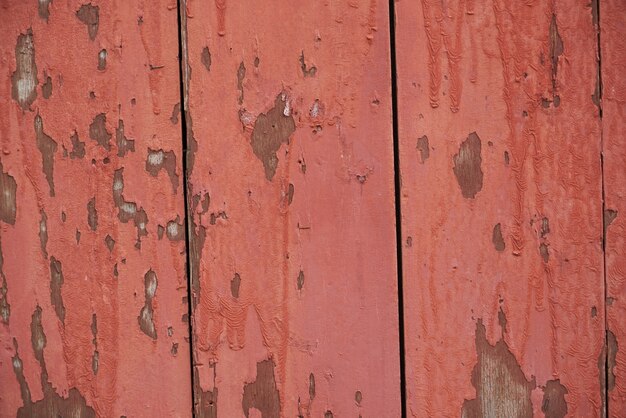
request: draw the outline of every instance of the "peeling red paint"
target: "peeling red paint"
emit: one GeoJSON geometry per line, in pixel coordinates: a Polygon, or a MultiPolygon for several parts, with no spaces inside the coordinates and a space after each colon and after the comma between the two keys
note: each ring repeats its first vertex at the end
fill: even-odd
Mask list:
{"type": "Polygon", "coordinates": [[[154,113],[154,107],[171,110],[180,101],[177,12],[164,3],[73,1],[2,2],[0,12],[0,79],[0,155],[0,339],[3,348],[0,352],[0,416],[96,416],[100,417],[141,416],[191,416],[190,361],[186,325],[180,322],[188,307],[180,301],[186,294],[184,239],[158,241],[156,225],[175,220],[183,228],[184,201],[181,193],[174,194],[171,182],[152,177],[145,169],[146,149],[173,151],[177,168],[181,167],[182,146],[181,125],[171,123],[169,112],[154,113]],[[144,275],[151,268],[158,277],[158,289],[152,301],[152,318],[157,341],[145,335],[137,321],[145,301],[144,275]],[[136,215],[125,223],[118,216],[119,204],[135,204],[136,215]],[[36,341],[45,341],[45,349],[31,348],[31,320],[34,311],[40,311],[34,327],[36,341]],[[117,170],[123,169],[123,190],[117,195],[111,192],[117,170]],[[180,331],[166,338],[169,325],[180,331]],[[148,64],[164,67],[152,71],[148,64]],[[140,233],[141,248],[135,247],[140,233]],[[176,343],[178,355],[171,355],[176,343]],[[142,16],[141,30],[136,22],[142,16]]]}
{"type": "Polygon", "coordinates": [[[455,1],[387,2],[375,0],[340,2],[163,2],[39,1],[0,5],[1,48],[0,123],[0,311],[0,411],[8,416],[184,416],[221,417],[401,416],[400,393],[405,391],[408,416],[624,416],[626,396],[623,311],[626,234],[624,219],[624,103],[626,99],[623,8],[619,0],[573,2],[455,1]],[[395,197],[389,6],[394,7],[399,173],[395,197]],[[396,239],[402,244],[406,387],[400,387],[396,239]],[[397,198],[402,219],[394,219],[397,198]]]}
{"type": "Polygon", "coordinates": [[[259,2],[182,2],[183,71],[188,151],[187,168],[189,207],[190,271],[192,286],[196,411],[197,415],[229,417],[244,416],[324,417],[328,410],[336,416],[400,416],[398,311],[394,214],[393,145],[388,2],[377,0],[321,3],[269,1],[259,2]],[[253,385],[242,395],[245,385],[259,383],[258,362],[272,363],[277,398],[270,389],[271,399],[252,401],[253,385]],[[311,399],[310,374],[315,375],[315,397],[311,399]],[[364,395],[360,406],[354,402],[357,387],[364,395]],[[244,396],[248,407],[241,410],[244,396]],[[208,408],[209,398],[217,406],[208,408]]]}
{"type": "MultiPolygon", "coordinates": [[[[524,389],[515,410],[526,416],[543,416],[543,387],[556,379],[566,388],[567,416],[602,416],[601,370],[588,364],[600,355],[605,339],[603,318],[602,185],[600,112],[591,97],[597,86],[597,41],[590,2],[518,2],[509,0],[444,2],[425,0],[418,2],[395,2],[401,211],[402,241],[412,243],[402,248],[407,393],[407,416],[459,416],[464,401],[478,395],[469,378],[477,358],[473,343],[476,318],[481,318],[489,348],[505,344],[527,382],[534,378],[538,387],[529,391],[522,381],[494,387],[493,400],[506,401],[516,387],[524,389]],[[420,165],[414,139],[426,135],[432,148],[427,162],[420,165]],[[506,313],[507,327],[502,340],[497,325],[500,308],[506,313]],[[589,315],[595,305],[598,316],[589,315]]],[[[512,412],[482,404],[484,416],[519,416],[512,412]]],[[[619,216],[607,229],[608,243],[619,216]]],[[[615,1],[612,16],[624,16],[615,1]]],[[[615,172],[623,173],[623,162],[615,162],[615,172]]],[[[600,27],[606,22],[601,1],[600,27]]],[[[501,377],[493,368],[490,379],[501,377]]],[[[615,202],[607,208],[621,209],[615,202]]]]}

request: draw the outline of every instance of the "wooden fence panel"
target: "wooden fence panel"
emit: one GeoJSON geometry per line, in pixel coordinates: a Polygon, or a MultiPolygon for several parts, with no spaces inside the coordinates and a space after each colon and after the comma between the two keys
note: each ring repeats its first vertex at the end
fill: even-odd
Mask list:
{"type": "Polygon", "coordinates": [[[183,40],[188,66],[187,167],[189,178],[191,280],[194,297],[193,319],[196,411],[199,417],[400,416],[400,399],[396,253],[395,239],[391,83],[387,1],[380,0],[329,2],[288,1],[233,2],[183,1],[183,40]]]}
{"type": "Polygon", "coordinates": [[[626,81],[624,77],[626,70],[626,49],[623,44],[626,37],[626,11],[623,0],[601,0],[600,5],[602,92],[602,117],[604,192],[605,203],[604,210],[607,292],[606,306],[608,326],[607,335],[607,374],[606,387],[608,398],[608,416],[617,418],[626,416],[626,354],[624,348],[626,344],[626,221],[623,217],[626,213],[626,186],[624,182],[626,171],[626,148],[624,144],[626,136],[626,81]]]}
{"type": "Polygon", "coordinates": [[[191,415],[190,369],[186,296],[181,126],[178,113],[180,96],[176,2],[157,1],[40,1],[0,1],[0,249],[0,415],[8,417],[54,416],[113,417],[165,416],[182,417],[191,415]]]}
{"type": "Polygon", "coordinates": [[[597,51],[595,8],[588,0],[539,2],[458,0],[450,2],[426,0],[396,2],[396,37],[400,151],[402,191],[401,195],[408,416],[518,417],[535,416],[600,416],[602,411],[603,355],[605,327],[602,237],[602,196],[597,51]]]}

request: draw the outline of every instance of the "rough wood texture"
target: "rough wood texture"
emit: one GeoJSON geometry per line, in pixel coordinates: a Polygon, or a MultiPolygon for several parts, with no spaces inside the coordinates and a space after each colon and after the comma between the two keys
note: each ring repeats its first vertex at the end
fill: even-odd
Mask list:
{"type": "Polygon", "coordinates": [[[623,42],[626,37],[626,11],[623,0],[601,0],[600,5],[600,29],[602,74],[602,122],[604,182],[604,192],[605,202],[604,211],[607,293],[606,308],[608,324],[606,362],[607,372],[606,389],[608,393],[608,416],[616,418],[626,416],[626,327],[626,186],[624,180],[626,172],[626,148],[624,144],[626,137],[626,81],[624,77],[626,70],[626,47],[623,42]]]}
{"type": "Polygon", "coordinates": [[[375,0],[340,2],[277,1],[241,2],[219,0],[207,2],[187,1],[183,15],[190,116],[187,121],[191,256],[191,274],[195,301],[193,313],[197,416],[216,417],[400,416],[400,399],[396,254],[394,222],[393,154],[387,1],[375,0]]]}
{"type": "MultiPolygon", "coordinates": [[[[489,2],[424,0],[396,2],[396,48],[398,60],[399,126],[402,193],[401,200],[402,219],[408,416],[432,416],[600,416],[602,408],[601,382],[604,378],[604,365],[597,366],[604,347],[604,314],[600,121],[598,105],[595,16],[589,1],[524,2],[507,0],[489,2]]],[[[618,160],[615,171],[623,173],[623,160],[618,160]]]]}
{"type": "Polygon", "coordinates": [[[0,151],[0,416],[49,417],[191,416],[191,402],[188,324],[181,318],[187,312],[184,241],[168,239],[178,227],[170,222],[184,217],[184,202],[180,177],[181,173],[181,123],[169,120],[180,99],[176,2],[104,1],[2,1],[0,9],[0,151]],[[163,161],[163,170],[151,170],[163,161]],[[167,237],[158,233],[167,227],[167,237]]]}

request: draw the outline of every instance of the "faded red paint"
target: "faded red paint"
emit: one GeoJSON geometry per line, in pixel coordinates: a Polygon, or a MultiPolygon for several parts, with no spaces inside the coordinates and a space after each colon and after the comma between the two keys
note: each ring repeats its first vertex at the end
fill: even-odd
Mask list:
{"type": "MultiPolygon", "coordinates": [[[[589,1],[528,2],[497,0],[493,2],[396,1],[396,49],[398,61],[398,107],[402,193],[401,202],[402,219],[408,416],[478,416],[487,410],[500,416],[562,416],[565,407],[567,416],[600,416],[602,406],[601,381],[605,370],[596,366],[604,345],[604,298],[602,240],[601,134],[599,111],[593,99],[597,74],[595,26],[589,1]],[[493,379],[504,379],[503,388],[493,393],[493,379]]],[[[624,172],[621,160],[614,172],[624,172]]]]}
{"type": "Polygon", "coordinates": [[[374,0],[343,2],[240,2],[223,0],[212,2],[188,1],[186,7],[186,51],[190,68],[188,138],[191,154],[188,161],[190,208],[193,219],[191,238],[192,275],[195,303],[193,325],[195,346],[197,414],[210,417],[271,416],[400,416],[397,284],[394,216],[393,155],[387,1],[374,0]]]}
{"type": "Polygon", "coordinates": [[[472,0],[395,2],[401,196],[394,196],[392,111],[388,3],[381,0],[314,2],[195,0],[144,3],[140,1],[1,2],[0,8],[0,219],[0,416],[177,416],[220,417],[288,417],[401,416],[400,393],[405,389],[408,416],[597,417],[626,415],[625,290],[624,116],[626,59],[623,3],[617,0],[527,2],[496,0],[488,4],[472,0]],[[401,199],[406,389],[400,386],[394,197],[401,199]],[[189,335],[188,283],[191,288],[193,337],[189,335]],[[178,29],[181,35],[183,80],[179,79],[178,29]],[[183,173],[183,124],[186,128],[187,171],[183,173]]]}
{"type": "Polygon", "coordinates": [[[600,23],[601,56],[602,62],[602,123],[604,182],[604,224],[606,229],[605,236],[607,294],[606,309],[609,332],[607,336],[607,373],[608,411],[610,417],[622,417],[626,415],[626,261],[626,187],[624,180],[626,161],[626,150],[624,146],[626,135],[626,81],[623,76],[626,71],[626,50],[624,46],[626,35],[626,12],[623,2],[618,0],[603,0],[600,5],[601,18],[600,23]]]}
{"type": "Polygon", "coordinates": [[[185,216],[181,179],[181,124],[170,120],[171,112],[180,101],[176,2],[101,1],[73,1],[5,1],[0,4],[0,157],[0,254],[0,416],[30,416],[48,407],[46,414],[67,416],[75,407],[85,416],[191,416],[191,391],[189,385],[188,324],[181,319],[187,311],[184,242],[157,238],[157,227],[185,216]],[[168,152],[162,171],[146,170],[149,149],[168,152]],[[123,179],[123,189],[113,184],[118,171],[123,179]],[[149,286],[156,277],[156,290],[149,286]]]}

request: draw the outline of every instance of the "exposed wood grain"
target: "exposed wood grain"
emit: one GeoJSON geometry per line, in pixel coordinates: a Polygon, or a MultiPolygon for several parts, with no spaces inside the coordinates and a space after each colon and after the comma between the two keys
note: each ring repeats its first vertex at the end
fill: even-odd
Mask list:
{"type": "Polygon", "coordinates": [[[605,370],[597,365],[604,346],[604,316],[600,119],[595,100],[597,74],[595,26],[589,1],[526,2],[498,0],[492,2],[423,0],[422,2],[396,1],[396,47],[398,60],[399,126],[402,194],[401,198],[403,251],[408,416],[600,416],[602,407],[601,382],[605,370]]]}
{"type": "Polygon", "coordinates": [[[393,153],[387,1],[375,0],[340,2],[243,1],[183,2],[189,103],[187,124],[189,192],[191,215],[191,272],[194,294],[194,353],[196,365],[195,390],[198,416],[221,417],[400,416],[396,255],[394,221],[393,153]]]}
{"type": "Polygon", "coordinates": [[[188,325],[182,317],[187,312],[184,241],[169,239],[170,223],[185,216],[181,177],[182,140],[180,123],[170,120],[172,111],[180,101],[176,5],[170,1],[71,1],[2,1],[0,7],[0,163],[0,416],[79,416],[86,417],[191,416],[191,400],[188,325]],[[168,235],[158,239],[158,227],[167,225],[168,235]],[[158,152],[155,158],[149,150],[163,152],[162,171],[158,152]]]}

